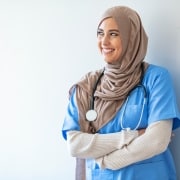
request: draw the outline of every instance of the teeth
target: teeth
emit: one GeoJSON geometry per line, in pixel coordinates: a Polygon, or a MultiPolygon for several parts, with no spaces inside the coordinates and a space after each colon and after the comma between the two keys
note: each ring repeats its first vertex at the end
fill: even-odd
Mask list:
{"type": "Polygon", "coordinates": [[[104,54],[105,53],[109,53],[113,52],[113,49],[109,48],[107,49],[103,49],[104,54]]]}

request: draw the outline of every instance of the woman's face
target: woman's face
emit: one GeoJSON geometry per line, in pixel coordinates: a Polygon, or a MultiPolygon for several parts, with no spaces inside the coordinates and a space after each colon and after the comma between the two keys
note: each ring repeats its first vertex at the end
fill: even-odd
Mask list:
{"type": "Polygon", "coordinates": [[[118,29],[118,26],[116,22],[113,18],[108,18],[104,20],[103,21],[100,25],[97,31],[98,47],[102,55],[103,55],[106,62],[112,64],[116,63],[120,57],[122,52],[122,45],[120,37],[120,33],[118,29]]]}

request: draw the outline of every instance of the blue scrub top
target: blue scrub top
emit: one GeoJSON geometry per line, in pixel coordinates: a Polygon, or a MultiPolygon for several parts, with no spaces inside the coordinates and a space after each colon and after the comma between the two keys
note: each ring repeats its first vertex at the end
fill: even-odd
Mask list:
{"type": "MultiPolygon", "coordinates": [[[[130,94],[126,106],[124,102],[124,104],[114,118],[98,131],[98,133],[106,134],[107,133],[119,132],[124,128],[128,128],[135,129],[138,123],[138,129],[145,128],[150,124],[154,122],[162,120],[173,119],[173,129],[179,128],[180,124],[180,114],[178,110],[176,99],[171,78],[169,72],[164,68],[157,66],[153,65],[149,65],[148,69],[146,70],[142,84],[144,85],[147,93],[147,99],[145,102],[144,110],[142,115],[142,119],[140,122],[140,118],[142,111],[144,99],[144,92],[142,87],[135,88],[130,94]]],[[[101,169],[99,167],[93,159],[86,159],[86,180],[94,180],[103,178],[107,180],[161,180],[176,180],[176,175],[173,158],[168,148],[166,151],[158,155],[146,160],[139,162],[133,164],[119,170],[101,169]]],[[[62,132],[64,139],[67,139],[66,132],[70,130],[80,130],[78,119],[78,109],[76,100],[75,89],[69,103],[63,125],[62,132]]]]}

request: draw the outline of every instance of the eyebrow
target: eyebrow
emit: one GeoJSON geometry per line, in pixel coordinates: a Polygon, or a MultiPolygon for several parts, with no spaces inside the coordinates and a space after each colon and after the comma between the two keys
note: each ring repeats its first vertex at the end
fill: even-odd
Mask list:
{"type": "MultiPolygon", "coordinates": [[[[119,30],[117,29],[110,29],[109,32],[118,32],[119,34],[119,30]]],[[[105,31],[103,29],[99,28],[98,27],[98,31],[105,31]]]]}

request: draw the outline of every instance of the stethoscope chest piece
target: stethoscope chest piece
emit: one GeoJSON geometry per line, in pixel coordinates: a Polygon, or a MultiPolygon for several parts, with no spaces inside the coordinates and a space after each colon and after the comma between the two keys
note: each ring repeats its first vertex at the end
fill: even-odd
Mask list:
{"type": "Polygon", "coordinates": [[[86,118],[88,121],[92,121],[96,120],[97,116],[97,112],[93,109],[89,109],[91,110],[88,110],[86,114],[86,118]]]}

